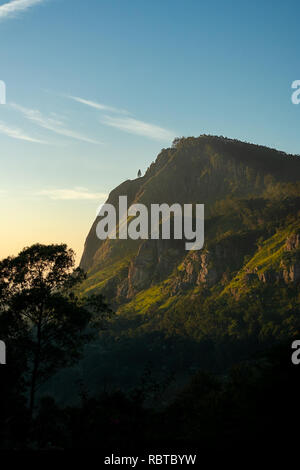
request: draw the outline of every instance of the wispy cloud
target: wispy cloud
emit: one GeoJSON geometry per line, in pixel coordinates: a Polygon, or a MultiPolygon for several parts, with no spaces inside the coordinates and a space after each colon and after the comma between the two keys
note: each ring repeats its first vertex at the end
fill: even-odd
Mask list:
{"type": "Polygon", "coordinates": [[[109,112],[121,114],[129,114],[128,111],[112,107],[104,104],[74,96],[68,95],[64,95],[71,99],[77,102],[99,110],[109,112]]]}
{"type": "Polygon", "coordinates": [[[6,18],[8,17],[15,16],[15,14],[26,10],[31,7],[44,2],[46,0],[12,0],[0,6],[0,19],[6,18]]]}
{"type": "Polygon", "coordinates": [[[12,138],[19,140],[21,140],[34,143],[43,143],[43,144],[47,143],[47,142],[37,139],[27,134],[22,130],[21,129],[7,126],[6,124],[0,121],[0,133],[4,134],[12,138]]]}
{"type": "Polygon", "coordinates": [[[73,189],[48,189],[42,190],[36,193],[38,195],[47,197],[53,200],[101,200],[105,201],[108,195],[105,193],[95,193],[89,192],[87,188],[77,187],[73,189]]]}
{"type": "Polygon", "coordinates": [[[29,109],[11,102],[10,106],[16,110],[20,112],[29,120],[33,122],[40,127],[53,132],[60,135],[66,136],[66,137],[94,144],[100,144],[101,142],[97,141],[79,133],[70,129],[66,128],[61,120],[48,117],[44,116],[39,110],[29,109]]]}
{"type": "Polygon", "coordinates": [[[170,141],[174,139],[175,133],[171,131],[155,125],[128,117],[124,118],[117,118],[109,116],[104,116],[104,118],[100,121],[104,124],[109,126],[114,127],[129,133],[145,136],[152,139],[160,141],[170,141]]]}

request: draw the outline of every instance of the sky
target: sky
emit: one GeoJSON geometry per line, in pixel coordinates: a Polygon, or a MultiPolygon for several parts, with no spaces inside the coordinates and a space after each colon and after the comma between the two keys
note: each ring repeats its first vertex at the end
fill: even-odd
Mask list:
{"type": "Polygon", "coordinates": [[[0,0],[0,40],[1,48],[0,79],[6,83],[6,104],[0,104],[0,258],[16,254],[24,247],[36,243],[66,243],[75,250],[79,261],[86,236],[100,204],[104,202],[109,192],[126,179],[134,179],[139,169],[144,172],[162,149],[170,146],[174,137],[206,134],[223,135],[299,154],[300,107],[291,103],[291,83],[300,78],[299,46],[300,42],[300,5],[299,1],[253,0],[220,1],[178,0],[0,0]]]}

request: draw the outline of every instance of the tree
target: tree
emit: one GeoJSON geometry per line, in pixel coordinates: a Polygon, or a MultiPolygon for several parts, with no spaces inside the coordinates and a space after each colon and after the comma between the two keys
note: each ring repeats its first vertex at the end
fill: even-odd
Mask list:
{"type": "Polygon", "coordinates": [[[142,174],[140,168],[138,171],[137,177],[141,177],[142,174]]]}
{"type": "Polygon", "coordinates": [[[74,289],[85,277],[84,272],[79,268],[74,269],[74,252],[64,244],[58,245],[46,245],[36,244],[21,251],[18,256],[6,258],[0,262],[0,324],[6,324],[7,342],[13,341],[18,343],[19,354],[26,359],[26,383],[29,390],[29,407],[31,417],[33,413],[37,388],[60,368],[73,364],[80,356],[84,344],[93,337],[91,328],[88,327],[94,314],[105,315],[109,310],[100,295],[97,300],[93,299],[94,313],[89,309],[86,301],[77,297],[74,289]]]}

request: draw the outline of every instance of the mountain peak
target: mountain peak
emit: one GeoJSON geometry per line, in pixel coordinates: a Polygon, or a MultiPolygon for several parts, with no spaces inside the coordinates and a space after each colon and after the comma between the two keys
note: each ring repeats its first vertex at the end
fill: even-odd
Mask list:
{"type": "MultiPolygon", "coordinates": [[[[149,207],[153,203],[205,204],[205,248],[211,247],[213,253],[223,249],[223,245],[227,247],[229,257],[234,243],[241,244],[242,248],[236,255],[235,262],[231,263],[233,271],[241,268],[244,256],[252,254],[256,240],[262,233],[266,236],[270,236],[282,214],[278,213],[281,203],[284,207],[282,211],[294,217],[299,192],[297,180],[300,173],[300,157],[265,147],[222,137],[202,135],[201,136],[175,139],[171,148],[163,149],[142,177],[123,182],[110,193],[107,202],[114,205],[117,210],[119,196],[127,196],[128,206],[134,203],[141,203],[149,207]],[[289,196],[289,202],[281,202],[289,196]],[[247,242],[243,245],[244,236],[247,242]]],[[[86,292],[103,291],[120,303],[129,301],[149,286],[166,281],[174,270],[181,266],[189,270],[189,254],[182,249],[181,244],[174,240],[99,240],[96,235],[97,218],[87,237],[80,266],[89,273],[84,288],[86,292]]],[[[226,264],[231,265],[225,256],[224,266],[213,268],[209,275],[209,279],[219,279],[212,272],[221,272],[226,264]]],[[[210,263],[219,263],[209,255],[201,261],[202,252],[197,263],[205,263],[207,270],[210,263]]]]}

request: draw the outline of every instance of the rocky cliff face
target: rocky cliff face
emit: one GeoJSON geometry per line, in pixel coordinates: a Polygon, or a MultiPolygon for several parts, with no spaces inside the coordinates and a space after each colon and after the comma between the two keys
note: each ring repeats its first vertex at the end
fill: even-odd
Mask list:
{"type": "Polygon", "coordinates": [[[282,261],[281,266],[283,269],[282,273],[282,277],[286,283],[290,282],[295,283],[300,283],[300,231],[291,234],[287,239],[285,245],[285,251],[290,255],[287,260],[282,261]]]}
{"type": "Polygon", "coordinates": [[[258,282],[272,286],[282,284],[300,286],[300,258],[299,231],[294,232],[291,226],[291,234],[285,238],[282,238],[281,242],[277,245],[275,249],[272,246],[273,237],[265,242],[264,246],[259,248],[257,255],[253,259],[249,266],[245,266],[241,271],[237,277],[238,283],[238,287],[234,286],[230,289],[235,298],[238,299],[243,291],[250,289],[258,282]],[[261,255],[261,251],[265,252],[261,255]]]}
{"type": "Polygon", "coordinates": [[[193,251],[186,256],[174,281],[174,287],[173,292],[178,293],[183,289],[190,288],[194,286],[200,286],[209,288],[218,283],[225,285],[232,277],[232,273],[242,268],[245,256],[250,252],[254,250],[254,237],[243,238],[243,236],[230,236],[214,244],[210,248],[199,251],[193,251]]]}
{"type": "Polygon", "coordinates": [[[294,227],[300,205],[300,195],[297,184],[300,167],[300,157],[287,155],[270,149],[222,138],[204,136],[197,138],[180,139],[172,148],[162,151],[143,177],[132,181],[126,181],[111,192],[107,201],[117,207],[119,195],[128,195],[128,205],[139,202],[149,207],[151,203],[205,203],[205,244],[203,250],[186,252],[183,241],[173,240],[112,240],[100,241],[96,236],[96,218],[87,238],[80,266],[88,272],[88,280],[84,288],[85,292],[101,291],[118,306],[135,300],[136,296],[156,286],[163,286],[164,298],[177,296],[196,288],[211,289],[215,288],[224,289],[228,286],[234,291],[237,283],[236,279],[243,278],[243,282],[249,285],[256,279],[263,283],[280,281],[298,283],[300,277],[299,250],[300,232],[291,228],[291,233],[285,232],[278,244],[275,233],[284,226],[285,217],[290,216],[289,224],[294,227]],[[288,198],[279,196],[284,191],[293,195],[288,198]],[[262,250],[258,240],[263,236],[265,241],[262,250]]]}
{"type": "Polygon", "coordinates": [[[294,232],[296,233],[292,233],[287,239],[285,245],[285,250],[290,252],[298,250],[300,247],[300,232],[294,232]]]}

